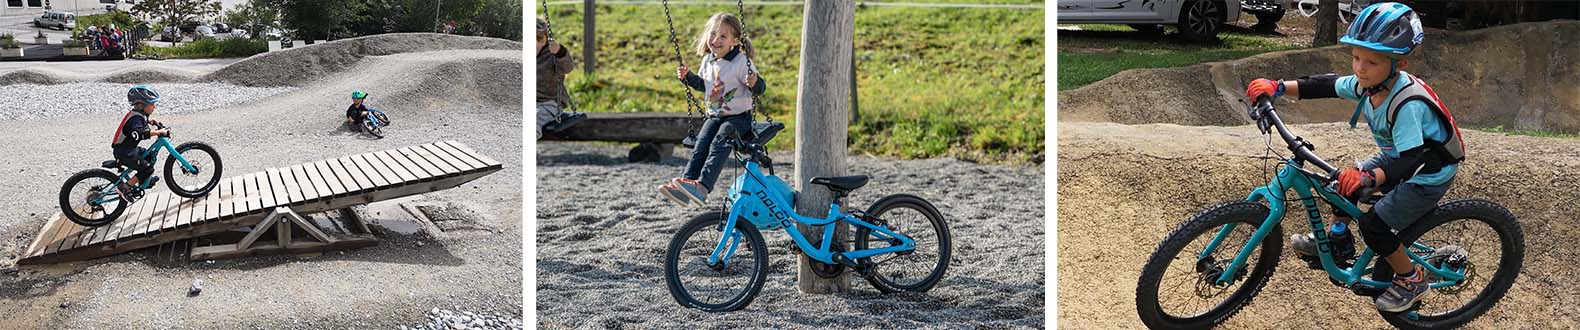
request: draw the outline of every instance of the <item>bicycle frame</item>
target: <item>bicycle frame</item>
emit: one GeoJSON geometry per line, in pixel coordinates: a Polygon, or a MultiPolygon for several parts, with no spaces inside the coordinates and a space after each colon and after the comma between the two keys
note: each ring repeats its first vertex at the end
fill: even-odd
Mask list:
{"type": "MultiPolygon", "coordinates": [[[[1369,246],[1358,256],[1354,264],[1348,268],[1338,267],[1329,243],[1330,239],[1316,201],[1318,197],[1349,215],[1351,219],[1359,219],[1363,213],[1352,203],[1336,194],[1331,188],[1314,185],[1314,180],[1300,167],[1304,164],[1295,159],[1287,159],[1274,180],[1267,185],[1254,190],[1245,200],[1255,202],[1266,201],[1270,209],[1269,215],[1258,228],[1244,247],[1240,248],[1232,262],[1215,281],[1218,285],[1232,283],[1234,273],[1238,272],[1252,252],[1283,218],[1287,210],[1282,199],[1291,189],[1297,193],[1305,209],[1310,227],[1318,245],[1318,257],[1324,269],[1330,277],[1350,288],[1357,283],[1377,288],[1387,288],[1391,283],[1362,278],[1372,272],[1373,268],[1367,267],[1375,256],[1369,246]],[[1315,197],[1313,191],[1319,192],[1315,197]]],[[[1414,263],[1441,277],[1441,281],[1429,284],[1433,289],[1455,285],[1464,280],[1464,269],[1455,270],[1448,267],[1436,267],[1425,261],[1423,257],[1412,250],[1434,251],[1433,247],[1412,241],[1407,248],[1403,250],[1414,263]]],[[[1198,261],[1212,254],[1238,223],[1230,223],[1220,230],[1198,256],[1198,261]]]]}
{"type": "MultiPolygon", "coordinates": [[[[155,139],[153,144],[140,155],[141,158],[148,159],[150,164],[157,164],[158,155],[161,150],[167,151],[181,166],[188,173],[199,173],[200,170],[194,166],[179,153],[168,139],[164,136],[160,136],[155,139]]],[[[118,199],[118,193],[114,187],[129,180],[135,171],[130,168],[120,171],[117,181],[107,186],[100,193],[99,198],[92,201],[92,205],[98,205],[110,202],[118,199]]],[[[135,188],[140,191],[148,188],[151,182],[147,181],[143,181],[135,188]]]]}
{"type": "Polygon", "coordinates": [[[371,122],[375,128],[379,127],[384,126],[384,123],[380,122],[375,114],[385,114],[381,111],[371,107],[366,111],[368,112],[366,116],[364,116],[364,120],[371,122]]]}
{"type": "MultiPolygon", "coordinates": [[[[838,256],[849,260],[865,258],[882,254],[914,250],[914,240],[902,234],[896,233],[884,227],[875,225],[843,211],[841,205],[837,200],[833,202],[826,217],[822,218],[802,216],[793,211],[794,204],[784,200],[777,194],[768,193],[765,189],[754,192],[739,194],[743,197],[732,202],[723,230],[724,234],[708,258],[709,265],[726,265],[743,238],[741,234],[735,230],[735,224],[749,211],[759,217],[768,216],[791,237],[798,247],[814,260],[828,264],[838,264],[834,257],[838,256]],[[834,253],[831,249],[836,226],[832,225],[839,221],[871,229],[873,234],[887,240],[896,239],[900,241],[900,245],[834,253]],[[796,223],[818,226],[824,226],[821,244],[814,246],[807,238],[796,229],[796,223]],[[791,205],[792,212],[786,212],[778,207],[782,205],[791,205]],[[759,202],[767,206],[766,210],[759,207],[753,202],[759,202]]],[[[736,180],[765,180],[757,161],[746,161],[745,172],[736,180]]]]}

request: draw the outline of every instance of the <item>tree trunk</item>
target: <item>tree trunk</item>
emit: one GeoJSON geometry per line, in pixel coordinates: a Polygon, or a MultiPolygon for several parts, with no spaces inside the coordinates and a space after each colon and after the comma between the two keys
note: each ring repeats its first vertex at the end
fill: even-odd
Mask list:
{"type": "MultiPolygon", "coordinates": [[[[829,61],[820,59],[850,59],[853,51],[854,1],[809,1],[804,6],[801,61],[798,77],[796,128],[795,182],[801,188],[796,208],[798,214],[818,218],[825,217],[831,204],[832,192],[824,187],[808,185],[811,177],[844,175],[846,171],[845,163],[849,108],[852,99],[848,76],[851,72],[849,61],[829,61]]],[[[804,293],[838,293],[848,291],[851,283],[847,272],[833,278],[823,278],[812,272],[811,265],[818,262],[803,255],[798,258],[797,278],[799,290],[804,293]]],[[[821,228],[798,224],[797,229],[811,241],[821,237],[821,228]]],[[[847,239],[849,235],[847,226],[842,223],[836,225],[833,239],[837,243],[847,239]]]]}
{"type": "Polygon", "coordinates": [[[1337,0],[1320,0],[1318,12],[1315,17],[1317,23],[1315,35],[1312,42],[1312,47],[1319,47],[1337,44],[1338,39],[1338,24],[1339,12],[1337,0]]]}

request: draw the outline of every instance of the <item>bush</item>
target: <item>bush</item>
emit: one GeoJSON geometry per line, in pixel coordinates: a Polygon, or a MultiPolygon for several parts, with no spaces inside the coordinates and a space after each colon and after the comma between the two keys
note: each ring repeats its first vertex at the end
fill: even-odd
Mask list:
{"type": "Polygon", "coordinates": [[[119,11],[110,13],[76,16],[77,24],[74,33],[79,33],[86,30],[88,26],[98,26],[103,25],[107,26],[112,24],[123,30],[130,30],[136,26],[138,21],[124,11],[119,11]]]}
{"type": "Polygon", "coordinates": [[[15,35],[8,33],[0,34],[0,48],[10,49],[21,48],[20,44],[15,40],[15,35]]]}
{"type": "Polygon", "coordinates": [[[70,39],[63,41],[63,48],[76,48],[87,47],[87,43],[83,41],[74,39],[70,39]]]}
{"type": "Polygon", "coordinates": [[[209,38],[204,38],[196,41],[185,43],[172,47],[140,47],[136,52],[140,54],[156,54],[171,58],[214,58],[245,57],[268,51],[267,41],[241,38],[232,38],[221,40],[209,38]]]}

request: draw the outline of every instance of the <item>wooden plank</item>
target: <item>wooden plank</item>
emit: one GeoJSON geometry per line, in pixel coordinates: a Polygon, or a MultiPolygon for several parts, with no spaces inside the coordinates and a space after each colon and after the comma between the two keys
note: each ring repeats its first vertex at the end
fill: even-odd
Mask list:
{"type": "Polygon", "coordinates": [[[273,179],[278,181],[278,186],[276,191],[278,192],[277,198],[280,205],[288,205],[301,200],[299,193],[293,192],[294,184],[294,180],[289,180],[288,168],[278,168],[271,174],[273,179]]]}
{"type": "Polygon", "coordinates": [[[393,159],[411,172],[416,177],[421,181],[428,181],[436,179],[442,173],[431,173],[425,168],[419,165],[404,154],[392,149],[387,151],[387,154],[393,159]]]}
{"type": "Polygon", "coordinates": [[[180,206],[180,197],[170,193],[164,194],[166,204],[165,209],[166,211],[158,227],[155,228],[159,233],[173,228],[175,223],[178,219],[180,206]]]}
{"type": "Polygon", "coordinates": [[[343,182],[336,173],[330,166],[327,161],[320,161],[315,163],[315,167],[317,167],[322,178],[322,182],[329,187],[332,192],[332,196],[342,196],[349,192],[342,182],[343,182]]]}
{"type": "Polygon", "coordinates": [[[55,253],[59,250],[60,242],[64,240],[69,235],[71,231],[76,225],[67,219],[62,219],[63,221],[59,222],[54,233],[45,243],[43,251],[39,254],[51,254],[55,253]]]}
{"type": "Polygon", "coordinates": [[[446,141],[445,143],[468,154],[490,166],[502,165],[501,163],[473,150],[465,145],[454,141],[446,141]]]}
{"type": "Polygon", "coordinates": [[[208,216],[209,220],[212,220],[220,218],[220,206],[224,199],[223,194],[220,187],[224,185],[228,180],[228,178],[222,178],[213,190],[206,198],[207,202],[206,207],[206,213],[208,216]]]}
{"type": "Polygon", "coordinates": [[[453,166],[441,158],[428,152],[423,148],[414,146],[414,147],[403,148],[401,152],[406,152],[411,154],[415,157],[421,158],[431,164],[443,171],[446,175],[460,173],[462,169],[453,166]]]}
{"type": "Polygon", "coordinates": [[[291,176],[294,181],[301,196],[304,201],[317,199],[319,197],[316,190],[312,185],[312,183],[304,171],[304,165],[298,164],[293,166],[289,169],[291,176]]]}
{"type": "Polygon", "coordinates": [[[63,214],[57,213],[46,222],[44,227],[42,227],[39,234],[23,253],[23,257],[28,257],[38,255],[47,249],[48,243],[53,242],[61,227],[63,222],[70,222],[65,218],[63,214]]]}
{"type": "Polygon", "coordinates": [[[268,173],[270,184],[270,191],[274,198],[276,206],[281,206],[288,205],[291,201],[284,181],[279,168],[269,168],[268,173]]]}
{"type": "Polygon", "coordinates": [[[369,153],[360,156],[363,163],[367,164],[369,171],[377,173],[383,179],[387,186],[393,187],[399,185],[403,180],[387,166],[380,161],[374,153],[369,153]]]}
{"type": "Polygon", "coordinates": [[[436,177],[443,176],[447,173],[435,166],[430,162],[407,148],[401,148],[394,151],[403,156],[409,161],[421,168],[432,177],[436,177]]]}
{"type": "Polygon", "coordinates": [[[260,202],[261,200],[257,191],[256,177],[256,173],[248,173],[243,176],[241,189],[242,195],[246,197],[243,199],[244,205],[241,212],[237,213],[249,213],[260,208],[261,207],[260,202]]]}
{"type": "Polygon", "coordinates": [[[132,219],[124,226],[116,238],[118,240],[127,238],[145,232],[146,228],[146,224],[153,211],[153,206],[154,202],[145,198],[132,206],[138,208],[137,217],[132,219]]]}
{"type": "Polygon", "coordinates": [[[335,175],[343,186],[347,191],[347,193],[354,193],[362,189],[359,185],[358,187],[356,180],[351,177],[350,173],[346,171],[339,161],[331,159],[327,161],[327,166],[335,175]]]}
{"type": "Polygon", "coordinates": [[[312,190],[317,199],[323,199],[329,197],[332,193],[328,187],[324,182],[316,167],[311,163],[302,164],[301,172],[304,179],[305,189],[312,190]]]}
{"type": "Polygon", "coordinates": [[[415,150],[427,156],[431,159],[436,158],[442,161],[451,167],[455,168],[457,172],[462,172],[474,169],[469,165],[451,156],[446,152],[440,150],[435,146],[431,144],[425,144],[425,145],[414,147],[415,150]]]}
{"type": "Polygon", "coordinates": [[[242,185],[241,176],[231,178],[223,188],[223,201],[221,205],[221,216],[230,217],[240,213],[244,207],[242,195],[238,187],[242,185]]]}
{"type": "Polygon", "coordinates": [[[46,254],[58,253],[61,250],[70,248],[67,242],[72,240],[79,235],[82,227],[74,223],[68,221],[64,226],[61,233],[55,241],[51,245],[46,254]]]}
{"type": "Polygon", "coordinates": [[[454,147],[447,143],[442,142],[433,144],[434,147],[447,153],[457,159],[468,164],[471,168],[475,169],[487,167],[485,163],[462,151],[454,147]]]}
{"type": "Polygon", "coordinates": [[[195,215],[193,211],[194,209],[191,199],[187,199],[183,197],[178,196],[177,203],[177,217],[170,223],[166,225],[171,228],[176,228],[185,224],[190,223],[190,219],[195,215]]]}
{"type": "Polygon", "coordinates": [[[167,212],[166,207],[166,202],[165,193],[148,195],[144,198],[144,202],[151,203],[150,208],[148,211],[149,215],[147,221],[142,224],[140,229],[143,234],[147,234],[157,231],[164,216],[167,212]]]}
{"type": "Polygon", "coordinates": [[[126,210],[121,219],[109,225],[110,229],[105,235],[97,239],[94,243],[99,243],[108,240],[113,240],[120,237],[121,231],[131,223],[137,221],[141,208],[141,203],[135,203],[132,205],[128,205],[126,210]]]}
{"type": "Polygon", "coordinates": [[[276,183],[272,178],[273,168],[268,168],[259,176],[258,181],[260,196],[262,197],[261,208],[267,209],[271,209],[281,203],[276,197],[275,191],[276,183]]]}
{"type": "Polygon", "coordinates": [[[364,171],[361,171],[360,166],[350,157],[344,157],[336,159],[347,172],[362,189],[370,191],[377,188],[377,187],[364,171]]]}
{"type": "Polygon", "coordinates": [[[398,162],[386,151],[380,151],[373,154],[378,159],[387,167],[394,172],[397,176],[401,178],[403,182],[409,182],[418,180],[418,178],[409,170],[403,165],[398,162]]]}
{"type": "Polygon", "coordinates": [[[390,182],[381,174],[379,169],[376,168],[364,157],[368,154],[358,154],[360,155],[351,156],[350,160],[354,163],[357,170],[361,171],[372,184],[376,187],[381,188],[389,186],[390,182]]]}

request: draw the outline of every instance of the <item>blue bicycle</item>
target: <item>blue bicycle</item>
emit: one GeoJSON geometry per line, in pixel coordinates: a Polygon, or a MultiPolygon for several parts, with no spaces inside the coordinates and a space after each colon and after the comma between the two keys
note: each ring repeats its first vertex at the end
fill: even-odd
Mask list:
{"type": "MultiPolygon", "coordinates": [[[[1319,210],[1319,201],[1358,220],[1364,213],[1351,201],[1338,195],[1332,186],[1338,170],[1314,154],[1315,146],[1290,132],[1273,109],[1271,99],[1263,98],[1249,111],[1265,135],[1273,126],[1294,155],[1284,159],[1275,179],[1266,186],[1255,189],[1245,200],[1226,202],[1200,212],[1172,231],[1158,246],[1141,271],[1136,300],[1138,313],[1144,324],[1153,329],[1200,329],[1215,326],[1239,311],[1266,285],[1280,258],[1283,244],[1281,225],[1288,201],[1301,203],[1318,246],[1318,257],[1308,261],[1308,267],[1325,270],[1332,284],[1372,298],[1391,285],[1393,271],[1380,257],[1374,267],[1367,267],[1375,256],[1369,247],[1353,261],[1339,259],[1335,253],[1343,248],[1330,239],[1319,210]],[[1312,172],[1302,168],[1309,162],[1328,174],[1312,172]],[[1284,199],[1291,189],[1299,198],[1284,199]]],[[[1488,311],[1513,285],[1522,265],[1524,246],[1522,229],[1511,212],[1499,204],[1484,199],[1462,199],[1445,202],[1398,234],[1412,263],[1423,266],[1432,291],[1412,308],[1399,313],[1378,311],[1387,322],[1402,329],[1443,329],[1460,327],[1488,311]]],[[[1366,192],[1361,204],[1375,203],[1377,196],[1366,192]]]]}
{"type": "MultiPolygon", "coordinates": [[[[133,187],[130,196],[121,196],[116,187],[130,179],[134,173],[131,169],[120,165],[116,160],[102,162],[101,168],[84,170],[76,173],[67,179],[60,191],[59,200],[63,215],[72,222],[87,227],[96,227],[111,223],[123,213],[127,207],[142,195],[152,185],[154,180],[146,180],[133,187]],[[109,169],[118,170],[113,174],[109,169]]],[[[214,148],[202,142],[188,142],[173,146],[168,136],[158,136],[154,142],[140,157],[150,164],[155,164],[161,150],[171,153],[165,162],[164,177],[167,185],[174,194],[186,198],[202,197],[216,187],[221,176],[222,164],[220,156],[214,148]]],[[[154,123],[156,128],[167,129],[163,124],[154,123]]]]}
{"type": "Polygon", "coordinates": [[[724,202],[728,209],[698,215],[686,223],[674,234],[665,256],[664,271],[667,289],[680,305],[712,312],[733,311],[746,307],[762,288],[768,268],[768,250],[759,231],[781,229],[795,242],[795,247],[817,262],[811,268],[818,277],[833,278],[851,268],[882,292],[925,292],[934,287],[943,277],[950,259],[951,236],[942,215],[929,201],[913,195],[895,194],[880,199],[863,211],[843,211],[841,199],[867,183],[867,176],[821,177],[811,179],[810,183],[824,186],[833,191],[834,199],[826,218],[800,216],[794,209],[797,193],[780,178],[772,174],[772,162],[763,151],[762,143],[773,136],[771,131],[752,142],[731,138],[735,158],[746,169],[729,189],[724,202]],[[838,221],[855,227],[852,251],[846,251],[833,239],[811,241],[796,229],[796,223],[822,227],[823,238],[832,238],[838,221]],[[768,175],[760,171],[765,164],[768,168],[768,175]]]}
{"type": "Polygon", "coordinates": [[[363,116],[363,120],[360,124],[363,131],[368,133],[378,138],[382,138],[383,136],[381,129],[386,126],[390,126],[391,122],[384,112],[375,108],[369,107],[367,110],[367,114],[363,116]]]}

